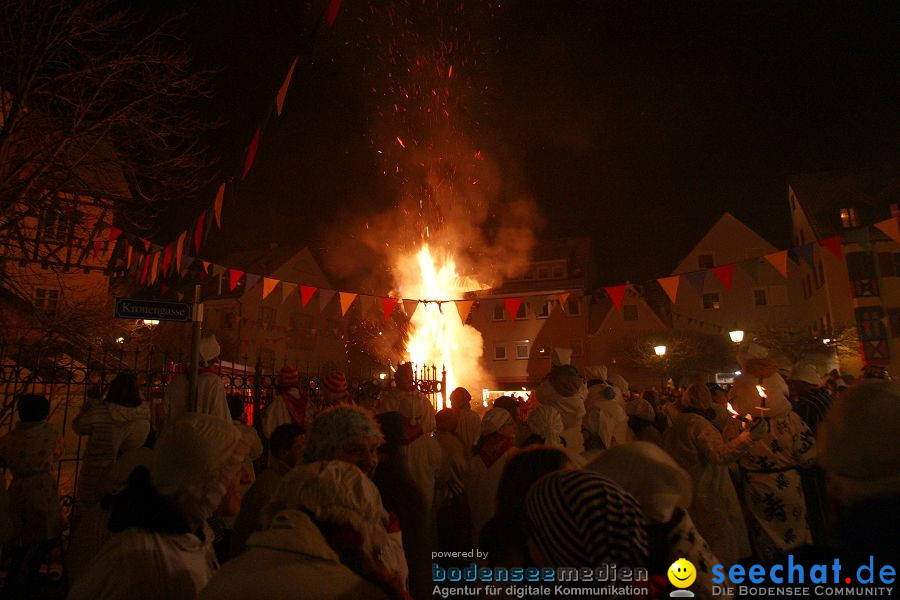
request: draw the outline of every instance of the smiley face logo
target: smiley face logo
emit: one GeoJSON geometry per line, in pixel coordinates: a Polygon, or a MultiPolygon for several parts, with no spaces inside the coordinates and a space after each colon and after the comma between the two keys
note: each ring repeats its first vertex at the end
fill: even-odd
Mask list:
{"type": "Polygon", "coordinates": [[[693,564],[689,561],[683,558],[678,558],[670,567],[667,572],[668,578],[672,585],[678,588],[686,588],[693,584],[696,578],[696,570],[693,564]]]}

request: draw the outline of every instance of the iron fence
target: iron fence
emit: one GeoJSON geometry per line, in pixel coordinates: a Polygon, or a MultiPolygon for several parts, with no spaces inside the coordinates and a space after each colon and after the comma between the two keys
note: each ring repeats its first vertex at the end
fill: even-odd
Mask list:
{"type": "MultiPolygon", "coordinates": [[[[150,350],[118,348],[92,348],[75,356],[61,352],[48,352],[44,347],[23,345],[9,346],[0,345],[0,432],[10,431],[16,421],[15,404],[18,396],[27,393],[41,394],[49,399],[51,406],[50,423],[63,439],[63,453],[57,464],[56,475],[61,504],[69,517],[74,510],[79,467],[85,440],[72,430],[71,423],[87,399],[104,399],[109,384],[122,372],[135,373],[144,399],[151,406],[151,423],[153,431],[159,431],[167,416],[164,400],[166,388],[176,374],[184,371],[188,356],[187,352],[175,354],[150,350]]],[[[215,368],[224,381],[226,393],[240,395],[245,403],[248,422],[259,429],[263,412],[276,394],[278,373],[286,363],[263,365],[259,360],[251,366],[246,358],[242,361],[220,361],[215,368]]],[[[363,396],[371,397],[391,385],[391,366],[384,370],[350,373],[348,377],[349,391],[358,403],[363,396]]],[[[444,394],[446,374],[431,365],[414,368],[417,388],[437,404],[437,396],[444,394]]],[[[314,399],[320,392],[320,372],[310,372],[308,363],[304,368],[293,364],[308,387],[307,393],[314,399]]]]}

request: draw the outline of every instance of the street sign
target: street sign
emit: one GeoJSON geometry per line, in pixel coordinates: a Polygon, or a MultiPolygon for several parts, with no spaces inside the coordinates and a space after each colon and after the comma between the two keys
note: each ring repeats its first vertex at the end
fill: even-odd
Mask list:
{"type": "Polygon", "coordinates": [[[143,319],[165,321],[192,322],[192,305],[188,303],[153,301],[122,298],[116,298],[115,317],[124,319],[139,320],[143,319]]]}

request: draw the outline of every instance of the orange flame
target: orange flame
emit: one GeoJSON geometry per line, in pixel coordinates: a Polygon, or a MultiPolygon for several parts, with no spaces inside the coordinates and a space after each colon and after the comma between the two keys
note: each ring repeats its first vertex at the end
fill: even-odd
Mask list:
{"type": "MultiPolygon", "coordinates": [[[[475,391],[487,386],[488,379],[480,364],[483,348],[483,342],[480,332],[462,322],[457,307],[451,302],[426,302],[417,309],[410,322],[410,334],[406,349],[410,361],[419,366],[435,366],[440,373],[442,366],[447,371],[447,394],[456,387],[461,385],[475,391]]],[[[424,244],[420,251],[400,257],[397,272],[400,297],[429,300],[462,299],[465,292],[486,287],[474,280],[458,274],[455,262],[451,255],[440,258],[434,257],[428,245],[424,244]]],[[[440,395],[436,402],[438,410],[444,407],[440,395]]]]}
{"type": "Polygon", "coordinates": [[[726,408],[728,412],[735,416],[739,416],[739,413],[734,409],[733,405],[729,402],[726,404],[726,408]]]}
{"type": "Polygon", "coordinates": [[[405,149],[406,147],[406,146],[403,140],[398,136],[397,135],[396,139],[400,146],[405,149]]]}
{"type": "Polygon", "coordinates": [[[766,389],[761,385],[756,385],[756,388],[760,398],[767,398],[766,389]]]}

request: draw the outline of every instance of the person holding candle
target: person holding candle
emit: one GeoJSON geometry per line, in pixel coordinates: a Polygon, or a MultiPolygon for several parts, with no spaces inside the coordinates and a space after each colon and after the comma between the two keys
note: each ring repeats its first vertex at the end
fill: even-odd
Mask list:
{"type": "Polygon", "coordinates": [[[737,493],[728,471],[728,465],[737,461],[753,444],[755,440],[767,438],[768,434],[765,421],[759,420],[755,427],[746,429],[728,443],[707,417],[711,410],[711,395],[705,384],[692,384],[678,401],[679,412],[663,436],[662,446],[691,477],[694,489],[694,496],[688,511],[698,530],[708,543],[713,553],[725,564],[733,564],[750,555],[747,531],[737,493]]]}

